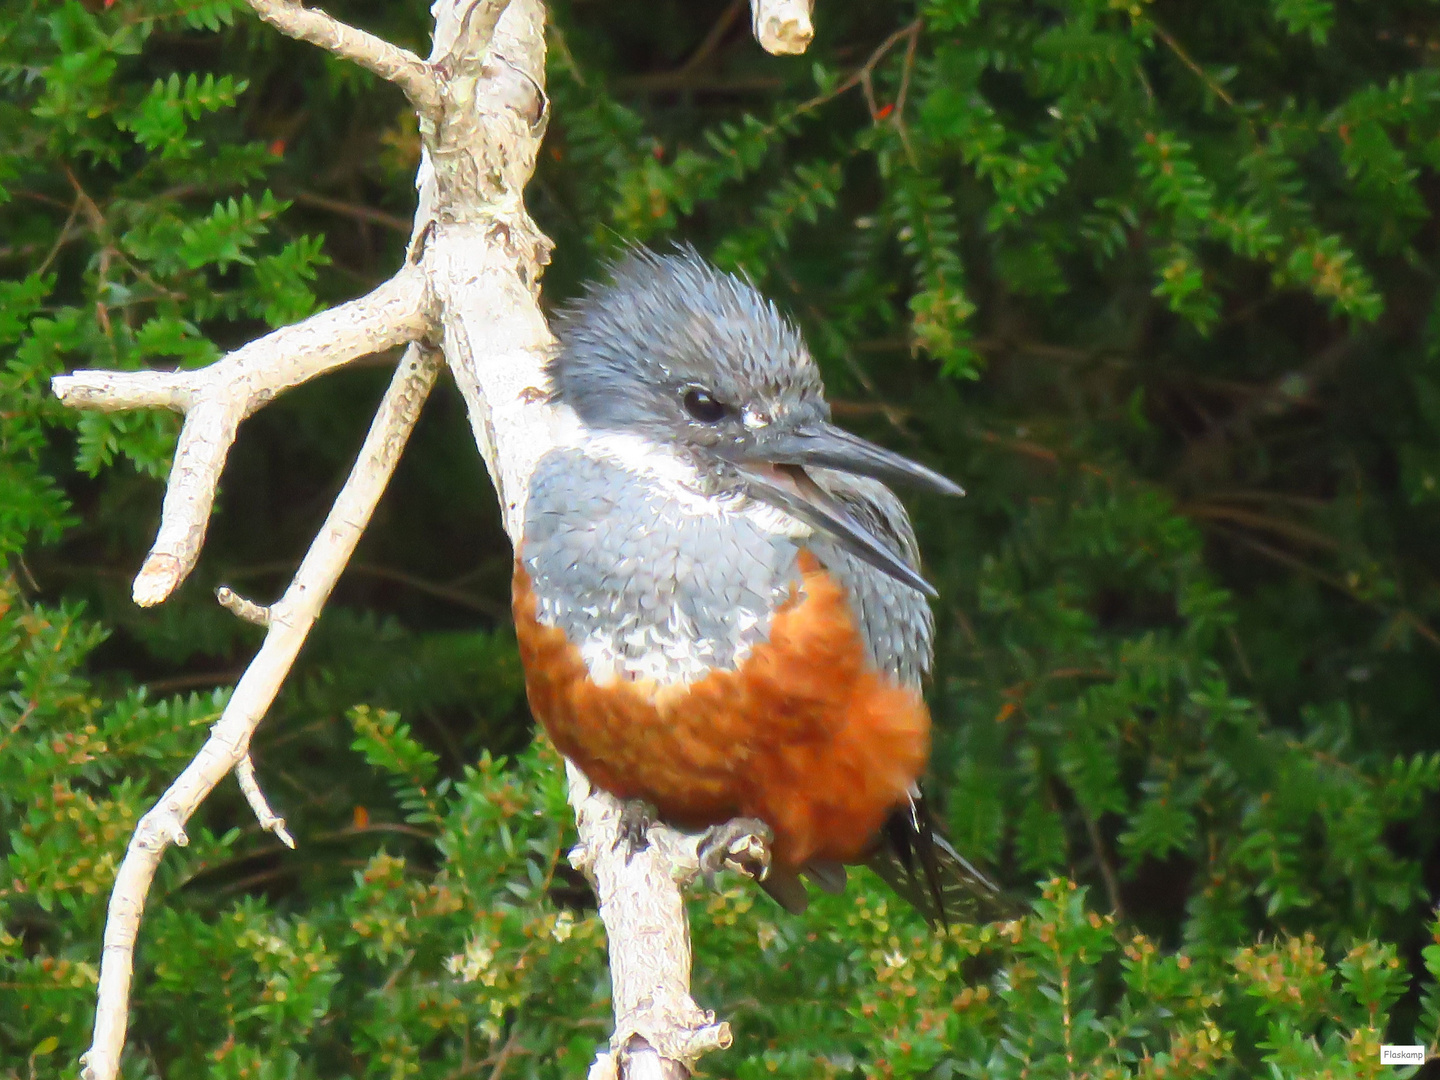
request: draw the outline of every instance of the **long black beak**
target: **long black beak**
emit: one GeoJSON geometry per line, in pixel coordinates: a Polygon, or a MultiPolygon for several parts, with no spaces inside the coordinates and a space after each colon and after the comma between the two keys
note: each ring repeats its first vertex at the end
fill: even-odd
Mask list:
{"type": "Polygon", "coordinates": [[[797,432],[760,433],[737,465],[751,495],[778,508],[834,538],[852,554],[890,576],[934,598],[939,594],[899,552],[853,516],[843,503],[821,488],[804,470],[805,464],[881,479],[915,483],[948,494],[963,494],[963,490],[940,474],[830,425],[822,425],[797,432]]]}

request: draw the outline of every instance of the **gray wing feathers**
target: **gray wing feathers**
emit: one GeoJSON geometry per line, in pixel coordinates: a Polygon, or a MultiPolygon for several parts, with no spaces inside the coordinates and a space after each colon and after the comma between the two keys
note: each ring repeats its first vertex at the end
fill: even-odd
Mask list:
{"type": "MultiPolygon", "coordinates": [[[[918,687],[929,673],[933,656],[934,620],[926,596],[860,560],[822,536],[815,537],[808,546],[848,591],[872,662],[905,686],[918,687]]],[[[809,470],[818,484],[843,504],[856,520],[886,541],[913,566],[919,566],[918,545],[909,518],[901,502],[882,482],[826,470],[809,470]]]]}

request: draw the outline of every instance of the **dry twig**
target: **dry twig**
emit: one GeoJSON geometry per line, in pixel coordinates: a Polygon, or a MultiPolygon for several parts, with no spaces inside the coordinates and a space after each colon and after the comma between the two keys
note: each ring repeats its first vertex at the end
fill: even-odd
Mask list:
{"type": "Polygon", "coordinates": [[[322,11],[288,0],[247,0],[260,17],[290,37],[308,42],[352,61],[402,89],[418,113],[426,117],[435,117],[440,113],[441,101],[439,85],[428,65],[413,53],[368,33],[340,22],[322,11]]]}

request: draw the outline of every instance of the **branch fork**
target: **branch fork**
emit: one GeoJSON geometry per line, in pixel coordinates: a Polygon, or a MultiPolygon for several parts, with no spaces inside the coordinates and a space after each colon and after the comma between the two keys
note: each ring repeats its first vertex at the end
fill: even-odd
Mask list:
{"type": "MultiPolygon", "coordinates": [[[[443,361],[465,397],[474,436],[500,497],[503,520],[512,541],[520,536],[527,483],[536,461],[555,444],[557,418],[542,394],[544,364],[553,341],[538,305],[539,278],[551,245],[526,214],[521,193],[533,170],[546,118],[542,0],[434,0],[435,40],[428,60],[291,0],[247,0],[258,16],[286,34],[350,60],[400,87],[419,115],[423,149],[410,257],[392,278],[367,295],[266,335],[199,371],[80,371],[52,380],[56,396],[72,407],[102,409],[168,408],[185,414],[155,541],[133,585],[135,603],[148,607],[166,599],[197,563],[225,460],[242,421],[280,393],[365,355],[406,346],[348,479],[288,588],[268,607],[221,587],[216,600],[238,617],[266,628],[264,641],[194,759],[137,825],[115,879],[107,912],[92,1046],[81,1058],[83,1080],[116,1080],[125,1040],[134,949],[146,896],[166,847],[188,843],[184,825],[216,784],[232,771],[261,826],[292,849],[296,843],[260,788],[248,749],[255,733],[374,511],[443,361]]],[[[571,858],[595,883],[609,939],[616,1031],[589,1071],[592,1080],[688,1077],[701,1055],[730,1046],[731,1030],[689,996],[690,942],[681,891],[702,869],[701,839],[654,825],[647,848],[629,859],[617,846],[621,806],[567,762],[569,791],[581,839],[571,858]]],[[[762,46],[773,53],[802,52],[812,35],[811,0],[752,0],[753,26],[762,46]]],[[[737,838],[721,854],[720,863],[748,871],[765,864],[764,838],[737,838]]]]}
{"type": "Polygon", "coordinates": [[[356,358],[419,339],[431,324],[425,276],[419,267],[408,266],[372,293],[271,333],[232,352],[210,367],[196,371],[78,371],[52,380],[55,394],[69,406],[110,411],[150,407],[170,408],[185,415],[163,506],[159,534],[133,586],[134,601],[142,607],[161,603],[193,569],[202,546],[221,471],[242,420],[278,394],[356,358]]]}

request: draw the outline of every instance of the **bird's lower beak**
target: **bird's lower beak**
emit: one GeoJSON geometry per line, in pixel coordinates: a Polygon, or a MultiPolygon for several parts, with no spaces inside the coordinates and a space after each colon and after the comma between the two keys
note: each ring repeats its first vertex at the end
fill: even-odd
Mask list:
{"type": "Polygon", "coordinates": [[[803,468],[809,465],[881,479],[910,481],[947,494],[963,494],[962,489],[936,472],[828,424],[810,430],[761,436],[736,464],[751,495],[778,508],[831,537],[859,559],[933,598],[938,594],[898,550],[855,517],[839,499],[822,489],[803,468]]]}

